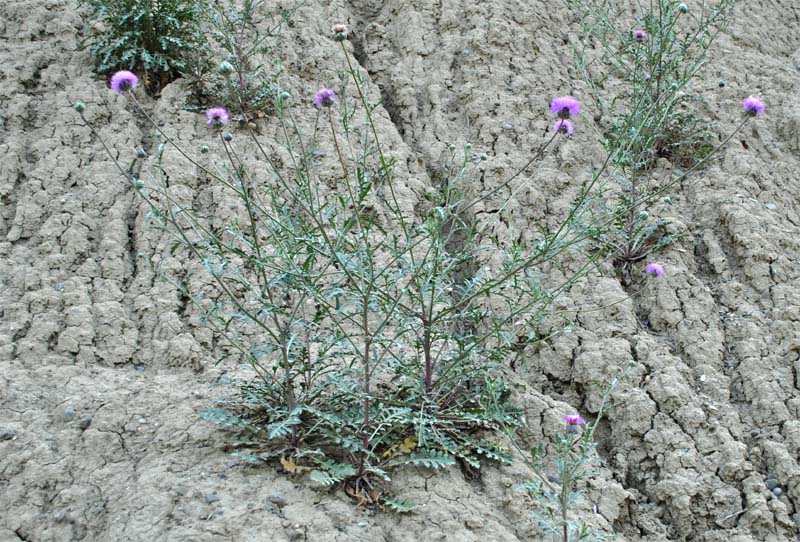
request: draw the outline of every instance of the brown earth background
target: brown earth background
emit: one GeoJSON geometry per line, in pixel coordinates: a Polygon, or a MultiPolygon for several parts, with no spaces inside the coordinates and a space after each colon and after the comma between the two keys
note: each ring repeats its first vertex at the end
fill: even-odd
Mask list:
{"type": "MultiPolygon", "coordinates": [[[[510,466],[487,465],[480,479],[468,479],[456,467],[436,474],[411,468],[394,476],[401,495],[421,505],[405,516],[359,509],[341,491],[316,489],[305,479],[243,464],[224,449],[231,435],[196,414],[232,390],[227,384],[236,367],[214,364],[213,339],[178,293],[138,260],[143,251],[178,269],[191,263],[168,259],[168,240],[144,224],[145,208],[69,105],[79,99],[111,148],[127,163],[149,132],[128,101],[109,90],[78,43],[88,27],[73,1],[64,0],[5,0],[0,7],[0,489],[0,542],[121,541],[498,541],[544,540],[531,513],[535,503],[513,487],[532,476],[521,460],[510,466]]],[[[738,123],[743,96],[758,94],[767,102],[767,115],[748,125],[709,166],[674,190],[671,204],[659,208],[680,238],[657,257],[668,271],[661,281],[635,277],[642,289],[629,298],[610,266],[560,299],[560,309],[576,313],[576,326],[530,355],[515,377],[527,387],[514,398],[526,411],[520,446],[552,439],[562,428],[561,415],[577,410],[591,416],[600,400],[591,383],[608,380],[633,361],[598,437],[605,464],[588,482],[577,513],[621,541],[800,541],[800,4],[794,0],[740,1],[732,27],[719,38],[696,91],[707,99],[700,109],[725,135],[738,123]],[[769,491],[767,480],[778,482],[782,495],[769,491]]],[[[449,145],[471,142],[475,151],[490,154],[473,190],[489,190],[528,158],[550,124],[545,110],[553,95],[572,94],[588,104],[588,90],[575,77],[571,56],[581,29],[565,0],[356,0],[308,1],[293,17],[285,34],[283,85],[301,102],[321,87],[337,84],[342,53],[328,35],[333,22],[347,22],[356,32],[351,46],[383,107],[378,110],[378,128],[398,166],[406,197],[411,204],[441,167],[449,145]]],[[[508,213],[516,231],[563,214],[587,174],[584,167],[603,158],[591,114],[583,114],[575,135],[547,154],[508,213]]],[[[154,117],[187,148],[216,145],[201,116],[181,109],[188,91],[180,80],[155,99],[139,94],[154,117]]],[[[227,196],[202,183],[189,166],[173,160],[170,181],[225,218],[227,196]]],[[[632,25],[637,2],[624,2],[632,25]]]]}

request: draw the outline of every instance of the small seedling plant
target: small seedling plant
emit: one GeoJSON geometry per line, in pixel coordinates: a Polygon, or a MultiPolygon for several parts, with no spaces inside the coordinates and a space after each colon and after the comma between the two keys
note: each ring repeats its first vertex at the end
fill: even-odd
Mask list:
{"type": "Polygon", "coordinates": [[[518,490],[526,491],[535,499],[536,507],[534,513],[541,531],[554,540],[564,542],[581,542],[607,540],[606,536],[583,521],[575,518],[572,511],[583,494],[581,486],[587,478],[595,474],[602,462],[596,452],[594,441],[594,434],[605,413],[610,398],[618,383],[618,379],[613,379],[603,392],[601,403],[594,422],[588,424],[580,415],[574,414],[564,416],[565,430],[556,440],[553,453],[548,456],[543,443],[530,451],[529,464],[537,475],[536,479],[518,486],[518,490]]]}

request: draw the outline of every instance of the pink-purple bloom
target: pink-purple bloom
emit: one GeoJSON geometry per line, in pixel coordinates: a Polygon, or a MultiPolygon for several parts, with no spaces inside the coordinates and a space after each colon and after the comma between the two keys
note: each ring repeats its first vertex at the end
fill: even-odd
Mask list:
{"type": "Polygon", "coordinates": [[[554,133],[560,133],[564,137],[568,137],[573,133],[574,129],[573,123],[569,120],[560,118],[555,121],[553,131],[554,129],[554,133]]]}
{"type": "Polygon", "coordinates": [[[229,113],[226,108],[217,107],[215,108],[211,108],[206,111],[207,123],[209,126],[224,125],[228,124],[230,119],[229,113]]]}
{"type": "Polygon", "coordinates": [[[334,35],[334,39],[339,42],[347,40],[349,37],[350,30],[348,26],[344,24],[335,24],[332,28],[334,35]]]}
{"type": "Polygon", "coordinates": [[[649,36],[649,35],[645,30],[641,29],[636,29],[633,33],[633,37],[635,41],[640,42],[644,42],[648,40],[649,36]]]}
{"type": "Polygon", "coordinates": [[[335,91],[331,89],[323,88],[318,91],[315,95],[313,99],[313,103],[319,108],[326,107],[330,107],[337,102],[335,91]]]}
{"type": "Polygon", "coordinates": [[[578,414],[572,415],[565,415],[563,419],[566,424],[575,426],[577,425],[581,425],[585,424],[585,420],[578,414]]]}
{"type": "Polygon", "coordinates": [[[110,80],[110,86],[116,93],[123,94],[128,91],[135,89],[138,83],[138,78],[134,73],[124,70],[114,73],[110,80]]]}
{"type": "Polygon", "coordinates": [[[664,269],[660,264],[656,263],[649,263],[646,267],[646,272],[653,275],[657,277],[662,277],[665,273],[664,269]]]}
{"type": "Polygon", "coordinates": [[[570,96],[561,96],[553,99],[550,106],[550,111],[561,119],[568,119],[573,116],[577,116],[580,112],[580,103],[574,98],[570,96]]]}
{"type": "Polygon", "coordinates": [[[764,114],[765,110],[765,103],[759,98],[755,96],[750,96],[743,100],[743,108],[746,113],[751,116],[760,116],[764,114]]]}

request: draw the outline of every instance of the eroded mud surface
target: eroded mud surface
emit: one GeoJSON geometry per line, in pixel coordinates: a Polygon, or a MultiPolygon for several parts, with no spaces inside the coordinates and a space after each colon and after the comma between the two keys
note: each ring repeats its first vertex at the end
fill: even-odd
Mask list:
{"type": "MultiPolygon", "coordinates": [[[[227,434],[195,414],[226,393],[235,368],[213,365],[211,334],[196,322],[182,297],[139,261],[138,253],[155,254],[165,266],[190,265],[168,259],[168,241],[144,225],[144,208],[68,104],[81,99],[110,147],[127,161],[147,133],[131,107],[93,74],[87,53],[77,48],[84,24],[73,2],[64,0],[9,0],[0,6],[0,158],[0,541],[107,541],[418,540],[509,541],[542,539],[530,514],[532,503],[513,487],[531,475],[522,464],[487,468],[480,480],[467,479],[457,468],[436,475],[411,469],[396,476],[404,496],[424,505],[408,516],[384,515],[358,509],[341,493],[320,491],[271,469],[246,466],[224,451],[227,434]]],[[[629,296],[609,269],[561,299],[563,311],[577,311],[578,326],[529,356],[517,377],[528,387],[516,397],[527,413],[519,445],[531,445],[561,431],[560,416],[570,411],[596,412],[599,398],[591,384],[634,362],[599,438],[606,465],[589,483],[580,513],[593,524],[626,540],[795,541],[800,529],[800,25],[800,7],[793,1],[756,0],[739,5],[734,26],[720,38],[700,89],[707,96],[706,109],[724,134],[736,125],[742,96],[760,94],[768,105],[767,116],[736,137],[714,163],[676,190],[667,212],[680,239],[659,256],[668,273],[629,296]]],[[[469,142],[490,156],[474,190],[493,188],[540,144],[549,120],[542,114],[553,94],[585,95],[586,89],[572,77],[570,54],[579,29],[565,2],[495,0],[488,2],[410,0],[310,2],[298,12],[286,34],[286,86],[298,97],[335,82],[340,56],[327,35],[332,22],[345,21],[355,29],[354,51],[386,107],[378,112],[378,129],[400,166],[402,196],[410,207],[441,165],[448,145],[469,142]]],[[[589,115],[583,115],[576,135],[545,158],[510,213],[517,232],[536,220],[553,219],[566,209],[585,175],[584,164],[601,158],[589,115]]],[[[187,91],[178,81],[145,105],[182,143],[195,148],[212,140],[199,116],[179,109],[187,91]]],[[[225,199],[176,161],[170,182],[223,214],[225,199]]]]}

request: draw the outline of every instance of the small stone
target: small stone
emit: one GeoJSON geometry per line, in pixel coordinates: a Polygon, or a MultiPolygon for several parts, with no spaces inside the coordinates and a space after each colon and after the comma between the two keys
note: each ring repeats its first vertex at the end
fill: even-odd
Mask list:
{"type": "Polygon", "coordinates": [[[268,496],[268,501],[273,504],[281,508],[287,505],[287,500],[284,496],[279,493],[273,493],[268,496]]]}
{"type": "Polygon", "coordinates": [[[774,488],[778,487],[779,483],[777,479],[771,478],[770,478],[765,481],[766,485],[769,490],[773,490],[774,488]]]}
{"type": "Polygon", "coordinates": [[[79,421],[78,426],[83,430],[87,429],[92,423],[93,420],[90,416],[79,421]]]}
{"type": "Polygon", "coordinates": [[[776,204],[772,203],[769,203],[765,204],[765,207],[770,210],[774,210],[777,208],[776,204]]]}
{"type": "Polygon", "coordinates": [[[138,423],[142,424],[146,424],[147,422],[148,421],[144,418],[140,418],[142,417],[138,418],[138,423]]]}
{"type": "Polygon", "coordinates": [[[507,122],[502,124],[502,128],[506,130],[510,130],[514,128],[513,124],[507,122]]]}
{"type": "Polygon", "coordinates": [[[218,495],[214,494],[209,494],[205,496],[205,500],[208,504],[212,504],[221,500],[221,499],[218,495]]]}
{"type": "Polygon", "coordinates": [[[470,517],[465,520],[465,525],[468,529],[473,530],[478,530],[483,528],[483,522],[479,519],[474,517],[470,517]]]}
{"type": "Polygon", "coordinates": [[[67,521],[67,517],[63,512],[59,511],[53,513],[53,519],[55,522],[62,523],[67,521]]]}
{"type": "Polygon", "coordinates": [[[145,366],[142,364],[137,364],[133,366],[133,368],[135,371],[142,372],[145,370],[145,366]]]}
{"type": "Polygon", "coordinates": [[[0,441],[9,440],[13,439],[16,435],[16,431],[13,431],[15,430],[9,428],[5,428],[5,429],[0,430],[0,441]]]}
{"type": "Polygon", "coordinates": [[[781,496],[783,492],[781,488],[780,487],[776,487],[772,489],[772,493],[777,497],[779,497],[781,496]]]}
{"type": "Polygon", "coordinates": [[[290,540],[304,540],[306,537],[304,530],[297,528],[293,530],[292,530],[289,535],[290,540]]]}
{"type": "Polygon", "coordinates": [[[751,437],[756,437],[760,435],[760,430],[756,429],[752,429],[750,433],[751,437]]]}
{"type": "Polygon", "coordinates": [[[63,412],[63,416],[64,420],[69,421],[73,419],[76,415],[76,411],[75,409],[71,407],[66,407],[63,412]]]}

